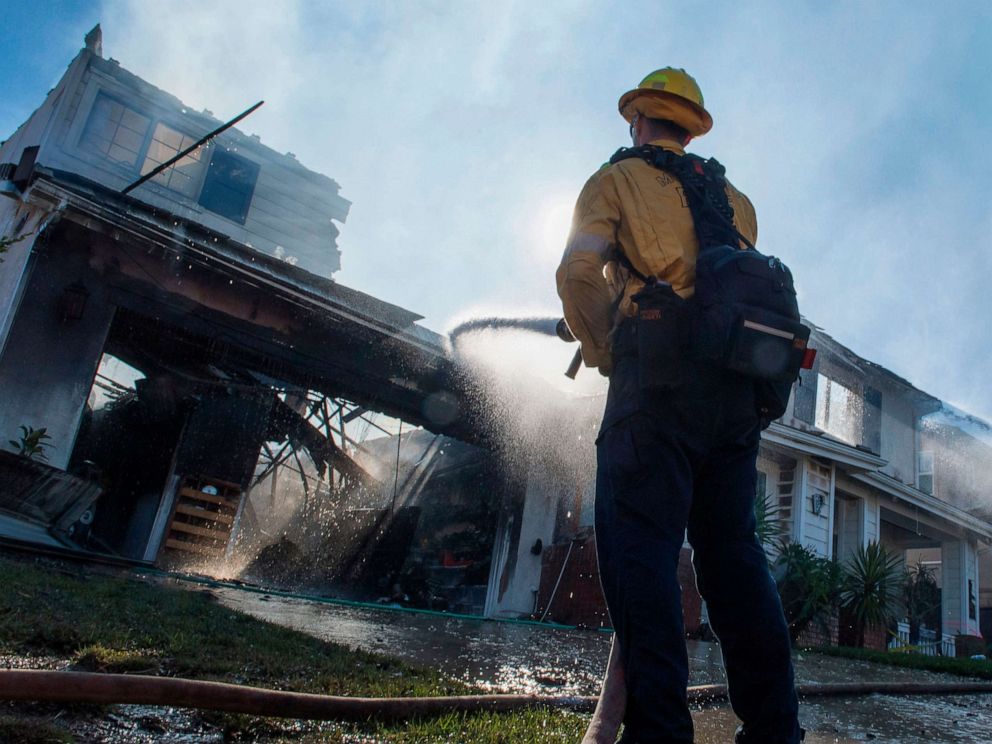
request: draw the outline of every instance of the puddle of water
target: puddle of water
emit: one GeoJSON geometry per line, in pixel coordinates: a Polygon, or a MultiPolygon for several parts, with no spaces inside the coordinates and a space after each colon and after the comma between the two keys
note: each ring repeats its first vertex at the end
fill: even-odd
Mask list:
{"type": "Polygon", "coordinates": [[[987,695],[905,696],[872,695],[863,697],[807,702],[802,707],[802,719],[805,726],[820,733],[840,736],[842,741],[871,741],[877,744],[931,744],[935,742],[950,744],[966,743],[977,744],[992,742],[992,697],[987,695]]]}
{"type": "Polygon", "coordinates": [[[384,654],[443,671],[450,676],[497,692],[581,694],[596,695],[609,652],[611,636],[605,633],[568,631],[498,622],[465,620],[432,615],[330,605],[277,597],[269,598],[229,589],[218,589],[216,593],[221,603],[259,618],[304,632],[322,639],[350,647],[384,654]]]}
{"type": "MultiPolygon", "coordinates": [[[[254,616],[345,646],[381,653],[441,670],[450,676],[498,692],[576,695],[597,695],[611,645],[611,634],[439,616],[317,603],[295,598],[270,597],[232,589],[217,589],[216,593],[221,603],[254,616]]],[[[804,702],[800,717],[808,732],[805,744],[846,744],[869,741],[879,744],[992,743],[992,696],[968,695],[913,697],[875,695],[857,698],[832,698],[804,702]]],[[[797,680],[802,683],[948,680],[944,675],[799,652],[795,658],[797,680]]],[[[729,707],[716,707],[694,712],[697,744],[714,744],[731,741],[738,722],[729,707]]],[[[689,641],[690,684],[725,683],[718,644],[689,641]]]]}

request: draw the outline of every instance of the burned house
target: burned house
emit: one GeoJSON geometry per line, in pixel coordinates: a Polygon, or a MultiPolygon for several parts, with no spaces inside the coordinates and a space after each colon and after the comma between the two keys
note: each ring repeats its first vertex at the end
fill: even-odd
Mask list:
{"type": "Polygon", "coordinates": [[[333,281],[341,260],[335,238],[350,209],[335,182],[233,127],[207,138],[223,124],[207,112],[197,112],[103,56],[98,27],[39,108],[0,147],[0,235],[6,239],[0,267],[0,431],[22,458],[5,451],[0,462],[0,514],[48,533],[44,540],[165,564],[228,559],[243,525],[266,532],[246,494],[272,482],[280,470],[292,465],[313,499],[377,492],[385,487],[356,456],[373,425],[395,434],[397,422],[469,439],[474,431],[442,337],[417,324],[421,316],[333,281]],[[38,470],[24,486],[16,477],[28,467],[38,470]],[[44,480],[63,483],[55,490],[37,485],[44,480]]]}

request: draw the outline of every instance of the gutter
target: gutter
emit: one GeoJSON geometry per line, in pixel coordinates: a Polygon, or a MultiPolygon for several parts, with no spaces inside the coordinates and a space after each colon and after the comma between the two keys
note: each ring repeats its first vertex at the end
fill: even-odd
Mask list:
{"type": "Polygon", "coordinates": [[[915,488],[902,483],[881,473],[874,472],[870,473],[850,473],[852,478],[882,491],[892,496],[942,517],[958,525],[963,526],[977,534],[987,542],[992,543],[992,525],[966,511],[915,488]]]}
{"type": "Polygon", "coordinates": [[[775,422],[762,433],[762,443],[801,451],[807,454],[822,456],[839,463],[861,471],[876,471],[888,464],[888,461],[874,454],[823,435],[813,434],[775,422]]]}

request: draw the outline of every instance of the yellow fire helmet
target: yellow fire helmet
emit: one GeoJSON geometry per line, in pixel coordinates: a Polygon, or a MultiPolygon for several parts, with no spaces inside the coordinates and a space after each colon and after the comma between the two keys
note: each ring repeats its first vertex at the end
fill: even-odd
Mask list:
{"type": "Polygon", "coordinates": [[[619,100],[618,107],[622,116],[630,123],[636,113],[648,118],[664,119],[671,121],[687,130],[693,136],[701,136],[709,131],[713,126],[712,116],[705,110],[703,95],[694,78],[680,68],[665,67],[652,72],[645,77],[636,88],[625,93],[619,100]]]}

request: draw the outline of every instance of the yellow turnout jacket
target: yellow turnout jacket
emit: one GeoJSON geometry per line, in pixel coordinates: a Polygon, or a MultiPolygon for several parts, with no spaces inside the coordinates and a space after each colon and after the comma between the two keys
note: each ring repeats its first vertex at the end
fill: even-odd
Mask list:
{"type": "MultiPolygon", "coordinates": [[[[570,235],[556,277],[558,291],[569,328],[580,342],[585,366],[597,367],[605,376],[611,373],[610,334],[622,318],[635,316],[637,309],[631,298],[644,284],[617,261],[617,251],[622,252],[640,273],[670,283],[680,296],[687,298],[693,295],[698,244],[691,215],[682,186],[677,179],[638,158],[630,158],[602,168],[590,178],[582,189],[575,208],[570,235]],[[615,300],[622,295],[615,318],[613,310],[615,300]]],[[[728,182],[727,191],[737,230],[753,244],[757,237],[756,217],[751,201],[728,182]]],[[[682,145],[673,140],[660,139],[649,143],[685,155],[682,145]]]]}

